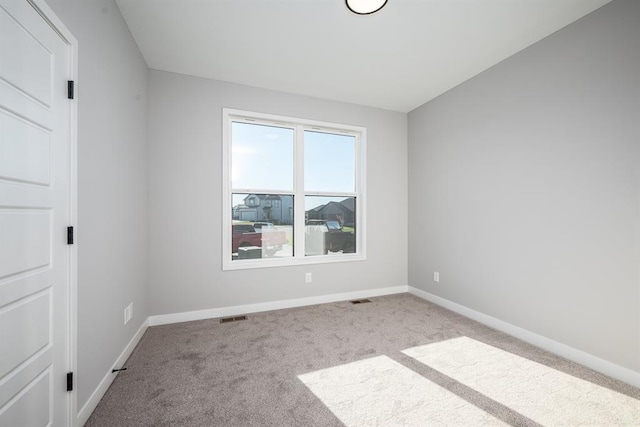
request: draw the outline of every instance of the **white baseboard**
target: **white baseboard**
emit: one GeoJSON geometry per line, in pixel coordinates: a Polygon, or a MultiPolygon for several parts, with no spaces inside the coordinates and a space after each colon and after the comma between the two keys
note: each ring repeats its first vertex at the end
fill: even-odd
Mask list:
{"type": "MultiPolygon", "coordinates": [[[[599,372],[640,388],[640,373],[618,365],[498,319],[427,292],[410,286],[391,287],[278,301],[218,308],[162,315],[150,316],[142,325],[114,363],[113,368],[120,368],[131,354],[148,327],[189,321],[238,315],[356,299],[367,298],[407,292],[510,335],[599,372]]],[[[110,369],[79,412],[77,418],[77,426],[84,425],[115,378],[110,369]]]]}
{"type": "Polygon", "coordinates": [[[145,320],[139,329],[104,377],[90,397],[78,413],[76,425],[82,426],[86,423],[93,412],[115,378],[115,374],[111,373],[111,369],[118,368],[124,364],[142,337],[148,327],[190,321],[252,313],[340,301],[373,297],[408,292],[408,286],[400,286],[343,293],[263,303],[226,307],[163,315],[151,316],[145,320]]]}
{"type": "Polygon", "coordinates": [[[604,374],[637,387],[640,387],[640,373],[613,363],[590,354],[545,337],[498,319],[422,290],[409,286],[408,292],[419,297],[505,333],[548,351],[604,374]]]}
{"type": "Polygon", "coordinates": [[[262,303],[217,308],[186,312],[152,316],[149,317],[149,326],[153,326],[198,320],[238,315],[311,305],[356,299],[366,298],[408,292],[408,286],[400,286],[392,287],[318,296],[262,303]]]}
{"type": "Polygon", "coordinates": [[[111,370],[120,368],[127,360],[144,334],[149,325],[148,319],[146,319],[132,338],[128,344],[116,360],[97,387],[78,413],[76,425],[79,426],[84,426],[93,412],[115,378],[117,374],[112,373],[111,370]]]}

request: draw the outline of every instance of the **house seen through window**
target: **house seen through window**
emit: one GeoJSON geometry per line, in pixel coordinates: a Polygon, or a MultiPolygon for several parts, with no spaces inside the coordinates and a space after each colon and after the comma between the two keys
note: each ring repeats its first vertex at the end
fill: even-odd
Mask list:
{"type": "Polygon", "coordinates": [[[364,259],[364,128],[324,123],[229,110],[224,109],[224,182],[226,195],[223,230],[225,241],[223,266],[228,269],[364,259]]]}

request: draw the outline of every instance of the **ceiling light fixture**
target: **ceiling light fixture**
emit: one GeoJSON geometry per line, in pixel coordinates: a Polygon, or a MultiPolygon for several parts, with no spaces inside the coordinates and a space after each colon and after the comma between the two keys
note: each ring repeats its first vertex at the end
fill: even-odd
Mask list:
{"type": "Polygon", "coordinates": [[[354,13],[360,15],[365,15],[372,14],[378,11],[383,8],[386,4],[388,0],[345,0],[346,5],[349,10],[354,13]]]}

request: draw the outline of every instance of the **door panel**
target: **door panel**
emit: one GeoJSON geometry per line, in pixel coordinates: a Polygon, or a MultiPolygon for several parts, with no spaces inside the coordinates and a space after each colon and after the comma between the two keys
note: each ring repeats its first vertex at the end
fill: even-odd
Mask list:
{"type": "Polygon", "coordinates": [[[0,407],[7,407],[11,406],[9,402],[15,399],[25,387],[25,384],[29,384],[43,372],[50,368],[50,361],[52,357],[52,346],[47,346],[32,356],[30,362],[21,369],[12,370],[12,373],[6,376],[0,389],[0,407]]]}
{"type": "Polygon", "coordinates": [[[8,114],[5,110],[0,115],[0,177],[9,180],[38,184],[48,186],[50,182],[50,166],[51,162],[50,153],[51,137],[50,132],[30,122],[8,114]]]}
{"type": "Polygon", "coordinates": [[[70,73],[70,51],[68,45],[26,0],[0,0],[0,426],[67,426],[71,420],[69,395],[66,390],[66,373],[70,367],[70,251],[66,241],[66,228],[70,223],[70,123],[71,101],[66,98],[66,88],[70,73]]]}
{"type": "Polygon", "coordinates": [[[8,276],[27,272],[50,264],[51,252],[50,238],[51,234],[51,210],[0,209],[0,231],[2,238],[0,242],[0,258],[2,262],[0,266],[0,280],[8,276]]]}
{"type": "Polygon", "coordinates": [[[47,106],[51,104],[51,73],[52,53],[41,42],[34,34],[30,33],[29,23],[23,23],[19,22],[20,17],[13,16],[9,13],[0,14],[0,51],[9,58],[16,58],[16,61],[0,61],[0,74],[4,80],[25,94],[32,97],[47,106]]]}
{"type": "Polygon", "coordinates": [[[50,398],[51,380],[51,369],[48,368],[29,383],[7,406],[8,409],[2,415],[2,425],[11,426],[45,426],[50,423],[52,410],[50,398]]]}
{"type": "Polygon", "coordinates": [[[8,310],[0,311],[0,338],[5,348],[0,355],[0,376],[4,376],[40,350],[50,344],[50,323],[49,319],[50,295],[48,290],[33,297],[23,299],[19,303],[11,305],[8,310]]]}

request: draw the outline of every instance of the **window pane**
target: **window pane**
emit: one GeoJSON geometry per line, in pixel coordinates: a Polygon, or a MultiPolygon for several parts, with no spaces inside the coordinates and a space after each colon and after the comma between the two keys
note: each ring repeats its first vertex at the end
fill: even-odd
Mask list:
{"type": "Polygon", "coordinates": [[[355,193],[355,137],[310,131],[304,131],[304,180],[305,191],[340,192],[355,193]]]}
{"type": "Polygon", "coordinates": [[[232,122],[231,165],[231,174],[232,188],[243,189],[255,188],[260,189],[285,190],[293,190],[293,161],[294,133],[293,129],[262,125],[232,122]]]}
{"type": "Polygon", "coordinates": [[[356,249],[356,198],[309,196],[305,196],[305,256],[354,253],[356,249]]]}
{"type": "Polygon", "coordinates": [[[294,197],[290,195],[260,194],[232,193],[232,260],[241,259],[270,258],[289,258],[293,256],[293,239],[294,197]]]}

